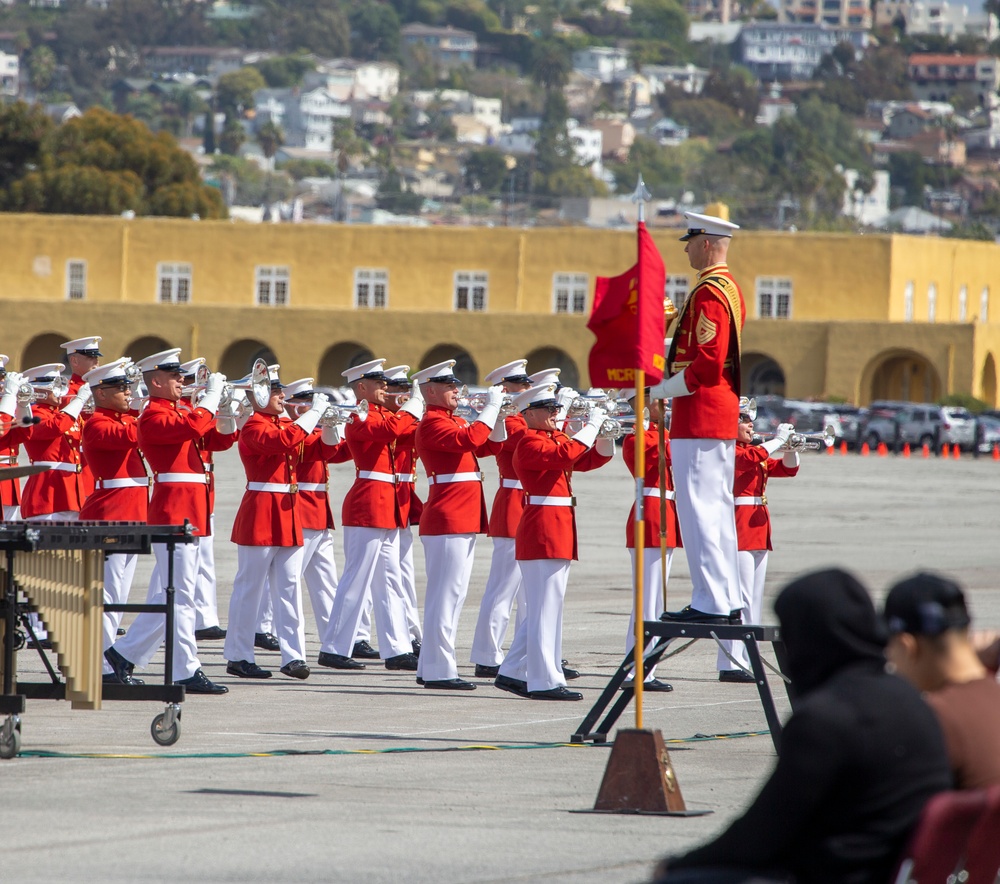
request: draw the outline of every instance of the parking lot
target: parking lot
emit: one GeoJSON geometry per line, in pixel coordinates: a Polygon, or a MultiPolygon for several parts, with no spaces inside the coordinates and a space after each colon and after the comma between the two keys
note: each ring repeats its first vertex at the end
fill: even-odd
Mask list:
{"type": "MultiPolygon", "coordinates": [[[[572,685],[586,695],[583,703],[545,703],[518,699],[479,679],[477,691],[458,696],[422,690],[410,675],[372,666],[360,674],[315,668],[308,681],[243,682],[226,676],[221,642],[202,643],[202,662],[209,677],[231,687],[226,697],[192,697],[184,704],[181,740],[167,750],[154,745],[147,730],[159,703],[106,704],[100,712],[74,711],[65,703],[30,701],[23,723],[23,755],[0,765],[5,881],[405,882],[639,882],[661,854],[695,845],[741,812],[775,759],[754,688],[717,682],[714,647],[701,643],[657,671],[676,691],[646,697],[645,725],[663,730],[688,807],[712,810],[709,816],[688,819],[575,814],[594,805],[609,747],[565,745],[621,658],[632,592],[623,535],[632,487],[620,458],[601,470],[575,477],[582,554],[569,579],[563,654],[585,674],[572,685]]],[[[858,573],[879,597],[895,576],[923,567],[947,571],[968,587],[977,624],[1000,629],[1000,545],[997,541],[1000,464],[990,460],[805,455],[799,478],[772,481],[767,490],[775,529],[766,608],[782,583],[805,570],[837,563],[858,573]]],[[[237,559],[227,535],[244,485],[237,455],[229,451],[218,459],[217,556],[223,624],[237,559]]],[[[489,562],[490,541],[482,537],[458,639],[460,675],[473,678],[468,652],[489,562]]],[[[679,554],[671,577],[670,608],[690,600],[686,561],[679,554]]],[[[331,485],[336,514],[354,471],[335,466],[331,485]]],[[[42,672],[30,653],[21,653],[21,676],[35,678],[42,672]]],[[[141,563],[132,600],[142,600],[150,562],[141,563]]],[[[309,614],[309,661],[314,664],[318,639],[309,614]]],[[[418,578],[424,565],[416,544],[418,578]]],[[[789,710],[779,689],[779,711],[789,710]]]]}

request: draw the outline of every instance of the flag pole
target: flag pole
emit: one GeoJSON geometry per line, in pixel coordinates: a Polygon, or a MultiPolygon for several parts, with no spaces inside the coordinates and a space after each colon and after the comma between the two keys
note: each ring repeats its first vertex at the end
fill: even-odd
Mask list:
{"type": "MultiPolygon", "coordinates": [[[[634,609],[635,613],[634,678],[636,729],[641,730],[643,726],[643,695],[644,671],[643,667],[644,639],[643,613],[644,571],[644,509],[645,439],[643,430],[642,417],[645,406],[645,373],[637,350],[637,366],[635,372],[636,401],[634,476],[635,481],[634,572],[634,609]]],[[[651,198],[640,173],[632,199],[637,205],[638,224],[645,224],[645,202],[651,198]]],[[[639,278],[639,293],[636,320],[637,328],[642,328],[642,262],[637,239],[637,263],[639,278]]]]}

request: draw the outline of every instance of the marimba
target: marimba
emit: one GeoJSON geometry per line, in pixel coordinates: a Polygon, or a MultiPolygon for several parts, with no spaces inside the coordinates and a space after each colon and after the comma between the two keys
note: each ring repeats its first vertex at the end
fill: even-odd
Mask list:
{"type": "Polygon", "coordinates": [[[166,702],[166,710],[154,719],[150,730],[156,743],[171,746],[180,736],[180,704],[184,698],[184,686],[172,684],[173,641],[165,641],[165,672],[163,685],[108,685],[102,683],[103,560],[106,553],[149,553],[153,543],[165,544],[170,552],[164,605],[126,604],[106,607],[110,611],[162,613],[166,619],[166,636],[174,635],[173,550],[177,544],[193,542],[192,526],[153,526],[135,522],[22,522],[0,523],[0,579],[2,583],[0,649],[0,715],[6,716],[0,728],[0,758],[14,757],[20,749],[21,716],[24,712],[26,699],[70,699],[73,708],[99,709],[103,700],[149,700],[166,702]],[[56,656],[58,672],[40,647],[39,652],[49,676],[50,682],[18,682],[15,652],[25,645],[25,633],[32,634],[28,612],[36,610],[45,624],[56,656]]]}

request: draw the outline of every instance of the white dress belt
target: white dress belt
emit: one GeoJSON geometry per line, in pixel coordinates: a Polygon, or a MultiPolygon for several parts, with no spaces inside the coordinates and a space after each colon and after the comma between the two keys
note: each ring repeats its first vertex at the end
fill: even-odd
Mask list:
{"type": "Polygon", "coordinates": [[[735,505],[740,506],[755,506],[766,505],[766,497],[743,496],[734,498],[735,505]]]}
{"type": "Polygon", "coordinates": [[[100,479],[96,481],[95,488],[99,490],[107,490],[130,487],[149,487],[150,483],[149,477],[127,477],[107,479],[100,479]]]}
{"type": "Polygon", "coordinates": [[[544,506],[555,506],[576,507],[576,497],[544,496],[529,495],[526,502],[531,505],[544,506]]]}
{"type": "Polygon", "coordinates": [[[501,487],[510,489],[523,490],[522,482],[516,479],[501,478],[501,487]]]}
{"type": "Polygon", "coordinates": [[[383,482],[391,484],[394,484],[395,479],[394,474],[373,471],[359,470],[357,473],[357,478],[383,482]]]}
{"type": "Polygon", "coordinates": [[[463,473],[443,474],[439,474],[428,476],[428,485],[457,483],[468,482],[482,482],[482,472],[461,472],[463,473]]]}
{"type": "Polygon", "coordinates": [[[42,466],[51,469],[76,473],[81,472],[82,468],[81,464],[65,462],[37,461],[33,461],[31,465],[38,466],[42,466]]]}
{"type": "Polygon", "coordinates": [[[646,497],[662,497],[668,500],[675,500],[675,492],[671,490],[666,491],[661,493],[661,489],[654,487],[645,487],[642,494],[646,497]]]}
{"type": "Polygon", "coordinates": [[[247,482],[247,490],[259,492],[286,493],[294,493],[298,491],[300,487],[298,484],[292,484],[265,482],[247,482]]]}
{"type": "Polygon", "coordinates": [[[156,483],[167,483],[194,484],[205,485],[208,481],[208,476],[204,472],[199,474],[193,473],[183,473],[165,472],[156,474],[155,473],[153,481],[156,483]]]}
{"type": "Polygon", "coordinates": [[[327,487],[326,483],[309,483],[299,482],[297,485],[299,491],[320,492],[327,492],[327,487]]]}
{"type": "Polygon", "coordinates": [[[395,476],[396,481],[400,483],[414,483],[416,480],[416,473],[402,474],[398,474],[398,472],[395,476]]]}

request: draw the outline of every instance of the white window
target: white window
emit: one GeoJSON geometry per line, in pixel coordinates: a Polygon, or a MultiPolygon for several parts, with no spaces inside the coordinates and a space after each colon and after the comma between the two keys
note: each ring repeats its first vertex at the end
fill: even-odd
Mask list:
{"type": "Polygon", "coordinates": [[[257,266],[255,272],[256,304],[260,306],[287,306],[290,299],[290,272],[288,267],[280,266],[257,266]]]}
{"type": "Polygon", "coordinates": [[[455,309],[459,310],[480,312],[486,309],[488,290],[488,273],[481,271],[455,271],[455,309]]]}
{"type": "Polygon", "coordinates": [[[66,295],[68,300],[84,300],[86,297],[86,283],[87,263],[83,260],[68,260],[66,266],[66,295]]]}
{"type": "Polygon", "coordinates": [[[757,318],[776,318],[787,319],[791,317],[792,288],[792,282],[790,278],[767,277],[758,277],[756,281],[757,301],[757,318]]]}
{"type": "Polygon", "coordinates": [[[680,313],[687,298],[689,293],[690,283],[689,277],[685,275],[667,275],[665,281],[665,296],[669,298],[680,313]]]}
{"type": "Polygon", "coordinates": [[[914,317],[914,285],[912,281],[908,281],[905,286],[904,291],[904,322],[912,322],[914,317]]]}
{"type": "Polygon", "coordinates": [[[192,269],[190,264],[168,264],[162,263],[157,265],[158,285],[158,300],[163,303],[173,303],[177,304],[190,302],[192,286],[192,269]]]}
{"type": "Polygon", "coordinates": [[[553,278],[553,309],[555,313],[568,313],[581,314],[586,313],[588,285],[588,274],[556,273],[553,278]]]}
{"type": "Polygon", "coordinates": [[[988,323],[989,297],[989,288],[987,286],[982,289],[980,300],[980,323],[988,323]]]}
{"type": "Polygon", "coordinates": [[[928,323],[934,323],[936,319],[936,307],[937,289],[935,283],[930,283],[928,291],[928,323]]]}
{"type": "Polygon", "coordinates": [[[355,307],[362,308],[383,309],[387,307],[388,297],[388,271],[384,269],[370,268],[356,268],[354,281],[355,301],[355,307]]]}
{"type": "Polygon", "coordinates": [[[965,322],[967,318],[967,311],[968,293],[967,286],[963,285],[960,289],[958,297],[958,322],[965,322]]]}

